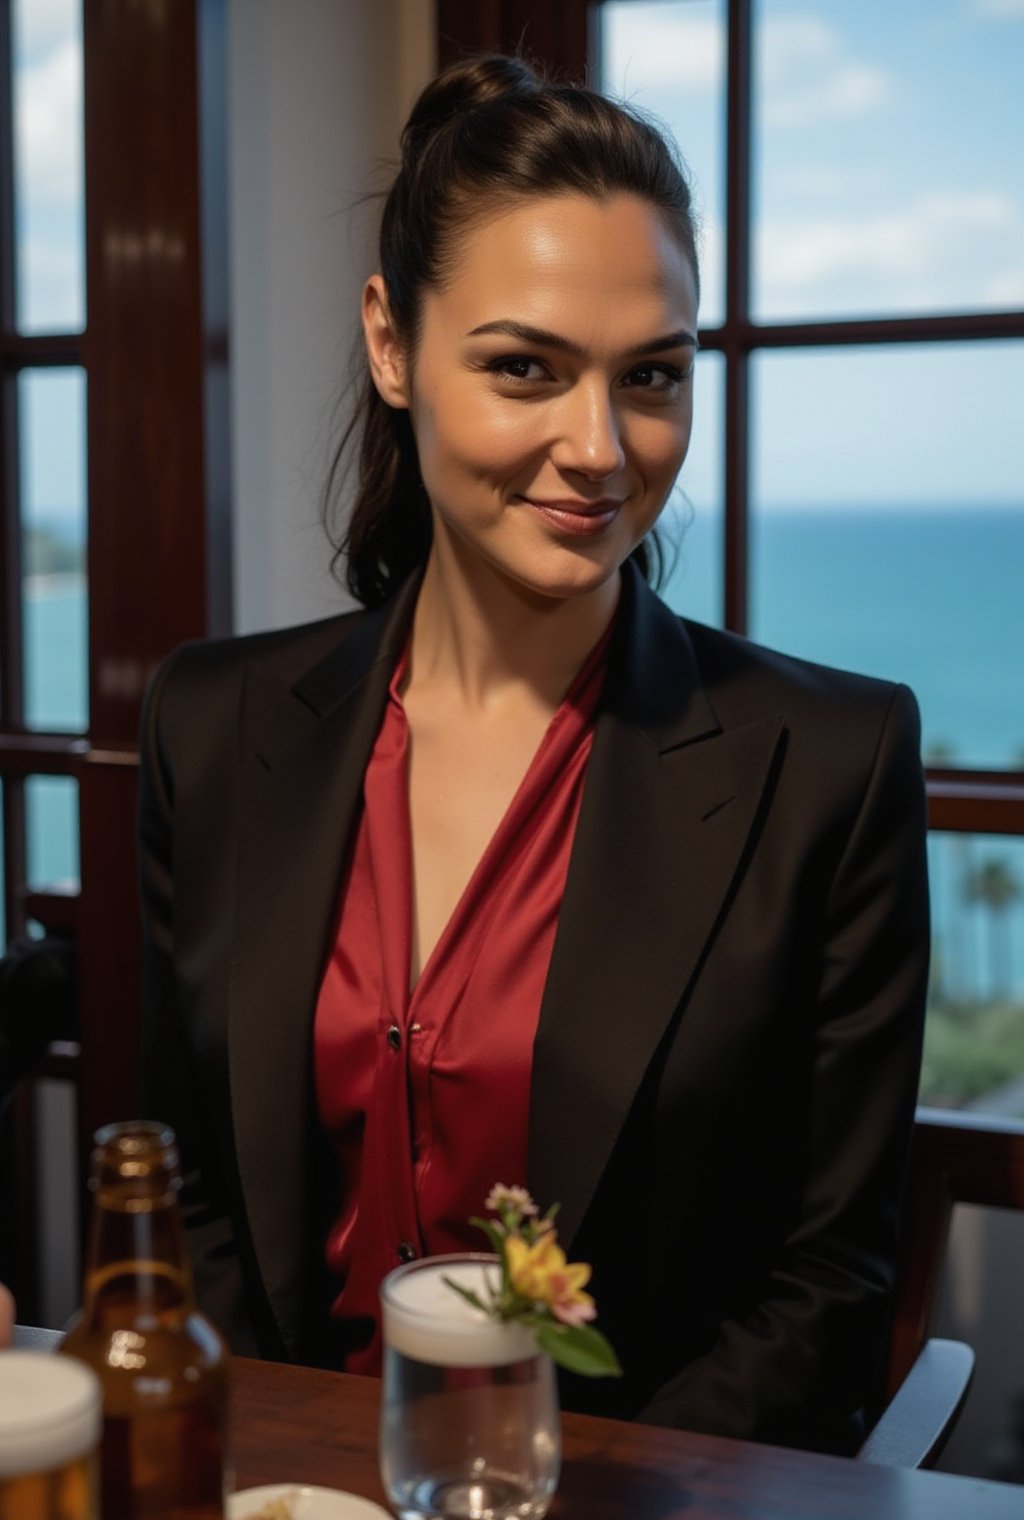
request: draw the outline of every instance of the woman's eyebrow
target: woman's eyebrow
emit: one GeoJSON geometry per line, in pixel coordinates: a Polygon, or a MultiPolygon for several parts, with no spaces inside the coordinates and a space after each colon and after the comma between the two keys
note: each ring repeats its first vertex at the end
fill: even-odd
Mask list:
{"type": "MultiPolygon", "coordinates": [[[[510,319],[503,319],[481,324],[466,335],[472,337],[494,334],[505,335],[534,346],[551,348],[582,358],[586,352],[580,345],[561,335],[510,319]]],[[[659,336],[635,346],[630,352],[637,354],[650,354],[686,346],[697,347],[696,336],[683,328],[674,332],[659,336]]]]}

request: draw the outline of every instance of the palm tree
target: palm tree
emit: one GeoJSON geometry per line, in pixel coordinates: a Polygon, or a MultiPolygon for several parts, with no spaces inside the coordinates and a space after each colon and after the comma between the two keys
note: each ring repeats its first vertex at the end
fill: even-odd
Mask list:
{"type": "Polygon", "coordinates": [[[978,902],[989,910],[991,930],[991,988],[993,1001],[1010,993],[1010,941],[1007,908],[1022,896],[1022,888],[1004,859],[996,857],[984,861],[966,878],[964,890],[967,901],[978,902]]]}

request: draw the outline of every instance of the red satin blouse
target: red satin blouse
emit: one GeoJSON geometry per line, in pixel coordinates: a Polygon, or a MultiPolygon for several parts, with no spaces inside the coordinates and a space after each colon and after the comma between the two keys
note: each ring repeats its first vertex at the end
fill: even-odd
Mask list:
{"type": "Polygon", "coordinates": [[[315,1080],[320,1119],[337,1154],[341,1202],[326,1244],[327,1265],[340,1286],[331,1312],[343,1324],[347,1371],[378,1373],[381,1361],[377,1291],[385,1273],[412,1256],[488,1247],[481,1233],[469,1224],[494,1184],[525,1181],[532,1050],[591,746],[593,718],[605,673],[608,633],[592,652],[554,716],[527,772],[411,993],[409,989],[412,884],[407,772],[408,728],[399,692],[406,661],[394,673],[384,718],[364,780],[364,806],[343,891],[335,945],[321,985],[314,1027],[315,1080]]]}

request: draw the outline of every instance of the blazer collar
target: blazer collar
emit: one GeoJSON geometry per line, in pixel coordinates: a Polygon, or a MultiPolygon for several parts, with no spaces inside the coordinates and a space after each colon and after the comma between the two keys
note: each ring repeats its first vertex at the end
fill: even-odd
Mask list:
{"type": "Polygon", "coordinates": [[[559,1230],[569,1245],[581,1224],[652,1058],[678,1016],[685,1017],[686,996],[727,907],[765,798],[784,724],[775,716],[726,732],[718,722],[684,626],[629,567],[587,774],[534,1051],[528,1171],[530,1188],[542,1206],[560,1201],[559,1230]]]}

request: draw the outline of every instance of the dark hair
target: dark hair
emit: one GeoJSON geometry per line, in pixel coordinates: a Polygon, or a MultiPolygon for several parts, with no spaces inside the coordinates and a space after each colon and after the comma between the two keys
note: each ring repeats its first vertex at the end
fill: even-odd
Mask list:
{"type": "MultiPolygon", "coordinates": [[[[486,54],[446,67],[421,93],[403,130],[401,166],[386,199],[380,227],[379,258],[395,332],[410,355],[416,350],[424,289],[440,287],[453,263],[458,237],[473,220],[491,215],[497,205],[540,195],[574,192],[601,199],[624,191],[654,204],[664,215],[698,274],[694,222],[686,174],[662,134],[635,111],[580,86],[548,82],[520,58],[486,54]]],[[[356,407],[332,463],[325,500],[325,523],[330,531],[331,504],[353,441],[358,437],[356,502],[346,529],[335,542],[335,562],[347,555],[347,585],[355,597],[367,606],[378,606],[412,571],[426,563],[431,541],[431,516],[408,412],[389,407],[378,394],[364,361],[356,407]]],[[[661,569],[660,547],[648,539],[633,551],[644,575],[661,569]]]]}

